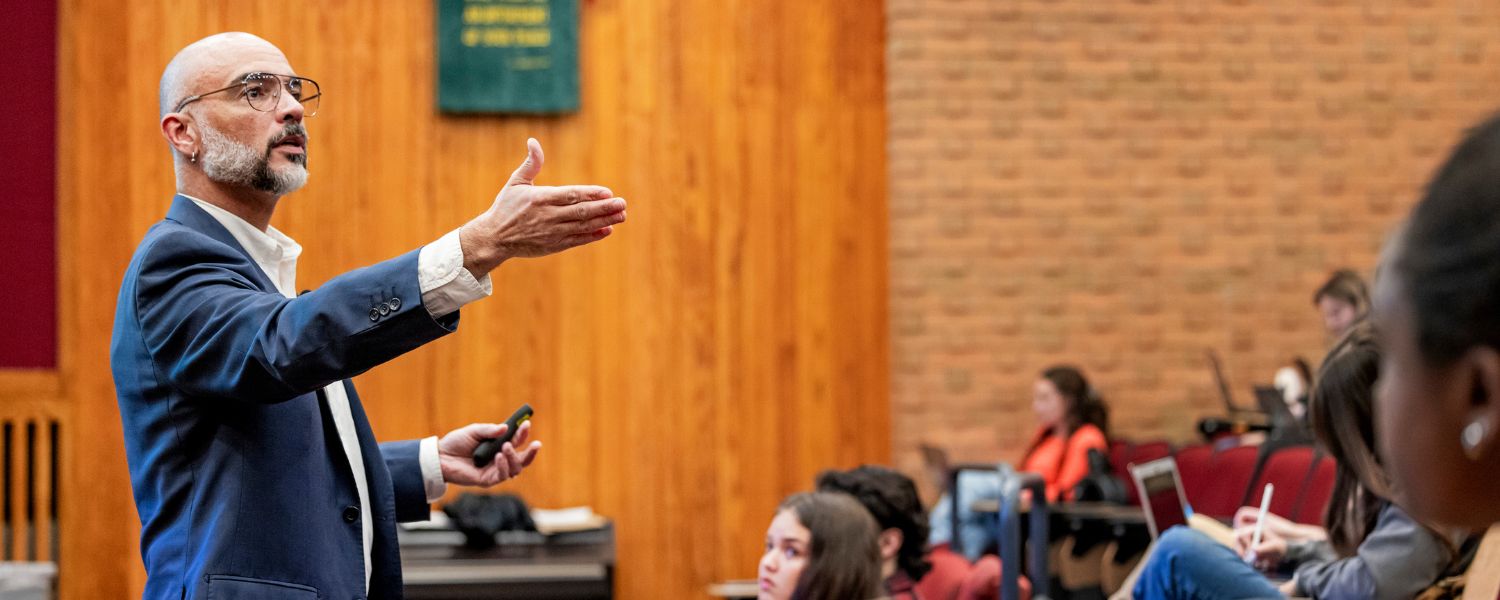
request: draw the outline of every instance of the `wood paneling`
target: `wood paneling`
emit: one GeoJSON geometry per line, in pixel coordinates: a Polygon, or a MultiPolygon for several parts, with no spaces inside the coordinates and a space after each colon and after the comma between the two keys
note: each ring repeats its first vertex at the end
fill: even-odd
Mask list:
{"type": "Polygon", "coordinates": [[[765,525],[782,495],[808,487],[817,470],[889,458],[884,60],[882,3],[833,0],[597,0],[583,3],[581,16],[582,112],[562,117],[449,117],[434,112],[434,2],[132,2],[64,0],[60,17],[61,394],[75,410],[64,435],[66,474],[64,502],[62,589],[65,598],[134,597],[143,580],[116,404],[106,364],[115,291],[134,243],[163,214],[173,189],[170,162],[157,128],[156,87],[160,71],[179,47],[223,29],[252,31],[281,46],[298,72],[320,80],[326,93],[320,113],[309,121],[312,182],[282,203],[274,224],[305,244],[299,286],[314,287],[334,274],[423,245],[484,209],[523,155],[526,136],[539,137],[549,157],[540,183],[602,183],[630,200],[629,222],[601,244],[546,259],[510,262],[495,272],[496,296],[465,309],[460,332],[375,370],[356,382],[381,439],[424,436],[476,420],[501,420],[521,401],[533,403],[544,454],[522,480],[501,487],[544,507],[588,503],[618,523],[618,590],[624,598],[697,598],[710,581],[753,574],[765,525]]]}

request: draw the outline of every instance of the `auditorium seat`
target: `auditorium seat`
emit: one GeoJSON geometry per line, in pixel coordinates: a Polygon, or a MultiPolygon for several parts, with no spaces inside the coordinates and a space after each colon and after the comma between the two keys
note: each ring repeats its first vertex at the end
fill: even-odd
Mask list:
{"type": "Polygon", "coordinates": [[[1130,556],[1122,556],[1122,547],[1120,541],[1112,541],[1107,545],[1101,560],[1102,568],[1100,582],[1101,591],[1107,596],[1113,596],[1119,591],[1131,573],[1145,556],[1145,552],[1138,550],[1129,552],[1130,556]]]}
{"type": "Polygon", "coordinates": [[[1128,480],[1129,473],[1127,468],[1130,462],[1130,455],[1132,448],[1132,444],[1126,440],[1111,440],[1110,447],[1110,452],[1109,456],[1112,470],[1117,475],[1128,480]]]}
{"type": "Polygon", "coordinates": [[[1169,442],[1160,440],[1135,444],[1132,450],[1130,462],[1133,464],[1140,464],[1167,457],[1172,455],[1172,447],[1169,442]]]}
{"type": "Polygon", "coordinates": [[[1215,456],[1214,446],[1208,444],[1201,444],[1183,448],[1177,451],[1174,456],[1189,505],[1196,506],[1202,501],[1202,494],[1214,477],[1213,464],[1215,456]]]}
{"type": "Polygon", "coordinates": [[[1200,498],[1199,503],[1193,505],[1194,512],[1221,519],[1230,519],[1238,508],[1254,475],[1259,451],[1258,446],[1237,446],[1220,451],[1213,456],[1212,476],[1206,479],[1201,491],[1185,490],[1190,498],[1195,496],[1200,498]]]}
{"type": "Polygon", "coordinates": [[[1133,484],[1128,467],[1133,464],[1141,464],[1168,457],[1172,455],[1172,448],[1169,442],[1158,440],[1130,445],[1129,451],[1125,453],[1124,465],[1115,465],[1116,472],[1122,481],[1127,482],[1127,499],[1130,505],[1139,505],[1138,492],[1133,484]]]}
{"type": "Polygon", "coordinates": [[[1247,495],[1243,496],[1242,504],[1249,506],[1259,506],[1265,486],[1272,483],[1275,487],[1269,509],[1272,514],[1290,518],[1295,512],[1304,486],[1320,458],[1312,446],[1301,445],[1284,447],[1274,450],[1266,460],[1247,495]]]}
{"type": "Polygon", "coordinates": [[[1326,456],[1317,463],[1309,474],[1306,482],[1302,487],[1302,491],[1296,508],[1288,518],[1298,523],[1314,525],[1322,525],[1325,510],[1335,484],[1337,463],[1326,456]]]}

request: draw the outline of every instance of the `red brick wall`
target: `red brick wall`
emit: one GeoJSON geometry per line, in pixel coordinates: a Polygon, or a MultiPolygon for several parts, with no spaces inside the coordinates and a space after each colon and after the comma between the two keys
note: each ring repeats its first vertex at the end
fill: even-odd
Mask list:
{"type": "Polygon", "coordinates": [[[1203,351],[1218,349],[1242,402],[1251,402],[1249,389],[1294,354],[1319,361],[1325,340],[1309,296],[1331,270],[1346,265],[1370,274],[1383,238],[1412,203],[1420,185],[1464,127],[1500,105],[1500,7],[1485,1],[942,0],[887,0],[894,457],[907,472],[919,471],[918,442],[936,442],[964,459],[1015,461],[1032,429],[1030,387],[1040,369],[1061,360],[1080,364],[1110,402],[1117,434],[1190,441],[1197,417],[1222,410],[1203,351]]]}

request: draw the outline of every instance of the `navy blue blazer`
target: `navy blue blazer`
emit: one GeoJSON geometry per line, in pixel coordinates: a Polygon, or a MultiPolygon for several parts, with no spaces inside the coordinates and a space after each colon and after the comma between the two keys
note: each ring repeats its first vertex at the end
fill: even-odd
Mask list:
{"type": "Polygon", "coordinates": [[[360,518],[373,518],[372,570],[368,597],[373,600],[403,596],[395,526],[398,521],[427,519],[428,511],[415,440],[378,445],[356,394],[347,379],[456,329],[457,313],[435,321],[422,304],[417,271],[417,251],[342,275],[297,298],[283,297],[250,256],[218,222],[189,199],[177,195],[165,219],[149,229],[132,258],[120,289],[111,346],[111,366],[116,386],[135,501],[142,525],[141,549],[147,575],[144,599],[353,599],[366,597],[360,518]],[[355,482],[320,388],[341,380],[347,388],[373,506],[360,507],[355,482]]]}

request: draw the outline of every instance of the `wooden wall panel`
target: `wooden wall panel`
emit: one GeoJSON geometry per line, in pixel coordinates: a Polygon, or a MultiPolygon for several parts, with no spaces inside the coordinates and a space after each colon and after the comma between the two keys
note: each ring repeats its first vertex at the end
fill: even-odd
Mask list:
{"type": "Polygon", "coordinates": [[[535,135],[548,152],[542,183],[601,182],[630,200],[629,222],[603,243],[554,258],[507,263],[495,273],[496,296],[465,310],[460,332],[360,377],[357,385],[382,439],[424,436],[475,420],[502,419],[522,400],[534,404],[544,455],[523,480],[503,486],[544,507],[588,503],[618,522],[620,598],[697,598],[710,581],[753,574],[765,525],[781,496],[808,487],[817,470],[889,459],[883,3],[830,0],[596,0],[583,3],[581,19],[583,110],[574,116],[517,118],[440,116],[434,111],[434,2],[329,1],[295,6],[270,2],[123,2],[64,0],[60,18],[61,395],[73,409],[73,426],[64,432],[66,475],[64,493],[63,598],[137,597],[143,580],[116,405],[106,363],[115,292],[134,243],[164,212],[173,189],[169,158],[157,129],[155,90],[160,71],[179,47],[217,30],[249,30],[281,46],[298,72],[321,81],[326,94],[320,114],[310,120],[310,186],[283,201],[274,224],[305,244],[299,287],[427,243],[485,208],[535,135]]]}

